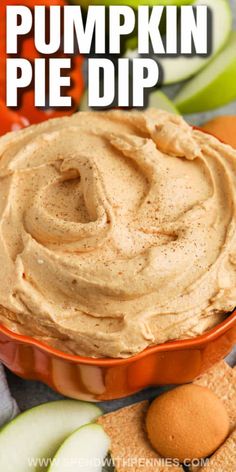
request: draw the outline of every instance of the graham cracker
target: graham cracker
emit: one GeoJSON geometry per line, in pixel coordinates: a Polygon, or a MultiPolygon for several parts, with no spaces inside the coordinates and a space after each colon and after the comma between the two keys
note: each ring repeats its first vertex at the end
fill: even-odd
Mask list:
{"type": "Polygon", "coordinates": [[[144,401],[105,415],[98,419],[98,423],[102,425],[105,431],[109,436],[111,440],[111,454],[112,458],[115,462],[115,472],[183,472],[182,467],[172,465],[168,466],[164,464],[164,460],[153,450],[151,445],[148,440],[145,430],[145,419],[149,403],[148,401],[144,401]]]}
{"type": "Polygon", "coordinates": [[[223,402],[226,408],[230,422],[230,430],[231,434],[221,447],[214,454],[210,459],[208,465],[200,468],[196,466],[191,467],[191,472],[236,472],[236,448],[235,444],[236,418],[236,368],[232,368],[223,360],[216,364],[208,371],[195,379],[194,383],[208,388],[214,392],[223,402]],[[234,468],[232,468],[231,464],[232,460],[234,464],[234,468]],[[223,463],[225,456],[225,464],[223,463]]]}
{"type": "MultiPolygon", "coordinates": [[[[196,384],[207,387],[215,393],[223,402],[226,408],[230,421],[230,431],[233,431],[236,427],[236,369],[231,367],[224,361],[220,361],[204,374],[197,378],[194,382],[196,384]]],[[[235,472],[236,470],[236,464],[235,466],[235,472]]]]}
{"type": "Polygon", "coordinates": [[[201,468],[200,467],[200,472],[235,472],[236,468],[236,430],[234,430],[224,443],[215,453],[210,459],[207,465],[201,468]]]}
{"type": "MultiPolygon", "coordinates": [[[[144,401],[105,415],[99,418],[98,421],[102,426],[111,439],[111,454],[116,466],[116,472],[183,472],[183,468],[172,464],[168,466],[154,450],[149,442],[145,429],[145,419],[149,403],[144,401]],[[130,465],[129,459],[138,461],[130,465]],[[139,459],[144,459],[144,462],[139,463],[139,459]]],[[[232,368],[222,360],[204,374],[195,379],[194,383],[211,389],[224,403],[228,413],[230,421],[230,428],[231,434],[224,443],[209,460],[208,464],[203,467],[190,467],[191,472],[236,472],[236,368],[232,368]]]]}

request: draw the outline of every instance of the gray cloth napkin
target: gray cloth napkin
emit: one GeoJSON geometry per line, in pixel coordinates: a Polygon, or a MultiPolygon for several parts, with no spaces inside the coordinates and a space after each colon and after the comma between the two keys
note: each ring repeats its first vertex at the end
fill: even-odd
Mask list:
{"type": "Polygon", "coordinates": [[[7,383],[5,374],[3,366],[0,363],[0,427],[2,427],[5,423],[9,421],[17,415],[19,411],[18,407],[15,401],[12,397],[9,390],[7,383]]]}

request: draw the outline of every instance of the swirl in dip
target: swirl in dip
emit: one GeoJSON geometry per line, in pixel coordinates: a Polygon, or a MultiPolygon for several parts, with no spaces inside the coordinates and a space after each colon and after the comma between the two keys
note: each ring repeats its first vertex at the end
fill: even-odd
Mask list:
{"type": "Polygon", "coordinates": [[[200,131],[193,130],[180,117],[156,110],[145,112],[97,112],[79,113],[69,118],[53,120],[1,138],[0,143],[0,306],[0,321],[15,332],[30,335],[64,351],[87,356],[129,357],[149,346],[172,339],[188,338],[202,333],[220,322],[236,306],[236,215],[235,211],[236,151],[200,131]]]}

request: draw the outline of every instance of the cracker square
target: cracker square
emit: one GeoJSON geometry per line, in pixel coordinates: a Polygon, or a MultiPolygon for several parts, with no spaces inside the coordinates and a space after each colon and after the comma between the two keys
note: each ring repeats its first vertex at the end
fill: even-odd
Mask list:
{"type": "Polygon", "coordinates": [[[210,459],[207,465],[200,469],[201,472],[235,472],[236,468],[236,430],[234,430],[224,443],[215,453],[210,459]]]}
{"type": "MultiPolygon", "coordinates": [[[[229,416],[230,422],[230,431],[232,432],[236,427],[236,368],[231,368],[226,362],[222,360],[216,364],[210,369],[205,373],[200,376],[194,380],[194,383],[204,386],[212,390],[224,403],[229,416]]],[[[196,466],[191,467],[191,472],[198,472],[207,470],[208,472],[211,471],[210,465],[213,458],[218,452],[217,450],[216,452],[210,461],[207,469],[206,470],[206,466],[201,468],[196,466]]],[[[217,472],[235,472],[236,468],[236,460],[235,463],[235,467],[233,471],[229,469],[222,470],[217,472]]],[[[216,471],[213,467],[212,472],[216,471]]],[[[225,447],[223,444],[221,448],[225,447]]],[[[226,452],[226,458],[227,456],[227,450],[226,452]]]]}
{"type": "MultiPolygon", "coordinates": [[[[220,361],[204,374],[199,377],[195,379],[194,383],[207,387],[213,391],[224,403],[229,416],[230,422],[230,427],[232,432],[236,427],[236,369],[231,368],[225,361],[220,361]]],[[[236,471],[236,465],[235,468],[236,471]]]]}
{"type": "MultiPolygon", "coordinates": [[[[116,472],[183,472],[182,467],[171,464],[168,466],[152,447],[148,440],[145,428],[145,418],[149,403],[150,402],[144,401],[105,415],[99,418],[98,421],[103,427],[111,439],[111,455],[116,464],[116,472]]],[[[204,374],[195,379],[194,383],[207,387],[213,391],[225,404],[230,420],[231,434],[225,442],[210,459],[208,464],[202,468],[196,467],[191,468],[191,472],[232,472],[236,472],[236,374],[236,368],[232,368],[222,360],[204,374]]]]}
{"type": "Polygon", "coordinates": [[[150,402],[144,401],[105,415],[99,418],[98,421],[102,426],[111,439],[111,455],[114,460],[118,459],[116,463],[116,472],[183,472],[182,467],[172,465],[168,466],[164,464],[164,460],[153,450],[148,440],[145,430],[145,416],[150,402]]]}

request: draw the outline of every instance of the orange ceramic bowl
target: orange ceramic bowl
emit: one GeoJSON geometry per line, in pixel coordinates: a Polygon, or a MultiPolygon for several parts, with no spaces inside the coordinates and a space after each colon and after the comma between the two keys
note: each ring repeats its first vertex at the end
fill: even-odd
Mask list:
{"type": "Polygon", "coordinates": [[[0,325],[0,360],[3,364],[20,377],[42,381],[61,394],[72,398],[90,401],[98,401],[111,400],[128,396],[148,387],[172,384],[181,384],[190,382],[228,354],[236,344],[236,310],[213,329],[202,335],[191,339],[174,341],[161,344],[148,348],[136,356],[126,359],[118,359],[104,358],[98,359],[72,355],[67,354],[48,346],[33,338],[16,334],[0,325]]]}
{"type": "Polygon", "coordinates": [[[32,338],[16,334],[0,325],[0,360],[12,371],[23,378],[40,380],[62,394],[73,398],[91,401],[97,401],[110,400],[130,395],[149,386],[186,383],[191,381],[229,353],[236,342],[236,310],[225,321],[206,333],[192,339],[169,342],[151,347],[133,357],[126,359],[96,359],[66,354],[50,347],[32,338]]]}

